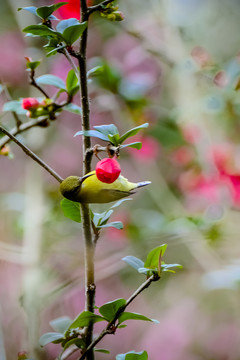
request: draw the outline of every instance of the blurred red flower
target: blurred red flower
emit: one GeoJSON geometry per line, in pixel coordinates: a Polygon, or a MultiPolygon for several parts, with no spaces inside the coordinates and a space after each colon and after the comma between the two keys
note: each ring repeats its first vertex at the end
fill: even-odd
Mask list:
{"type": "MultiPolygon", "coordinates": [[[[62,19],[75,18],[80,19],[80,0],[68,0],[68,4],[64,5],[58,9],[58,16],[62,19]]],[[[57,0],[56,3],[62,2],[62,0],[57,0]]]]}

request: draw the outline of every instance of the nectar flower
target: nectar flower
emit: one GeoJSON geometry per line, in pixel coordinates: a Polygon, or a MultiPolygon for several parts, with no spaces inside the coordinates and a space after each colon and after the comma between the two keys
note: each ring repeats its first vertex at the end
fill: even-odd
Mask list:
{"type": "Polygon", "coordinates": [[[121,169],[119,163],[113,158],[105,158],[103,159],[97,163],[96,168],[96,175],[99,181],[110,184],[114,182],[119,176],[121,172],[121,169]]]}
{"type": "Polygon", "coordinates": [[[38,100],[35,98],[24,98],[22,101],[22,108],[26,110],[36,109],[40,105],[38,100]]]}

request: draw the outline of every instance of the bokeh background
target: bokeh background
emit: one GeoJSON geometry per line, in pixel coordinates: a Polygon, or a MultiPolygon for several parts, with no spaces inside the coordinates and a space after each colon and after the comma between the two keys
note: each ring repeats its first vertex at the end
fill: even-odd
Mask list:
{"type": "MultiPolygon", "coordinates": [[[[163,243],[169,244],[164,261],[183,264],[183,269],[174,274],[164,275],[160,282],[154,284],[131,305],[131,310],[159,320],[159,325],[130,321],[127,329],[119,329],[116,335],[106,337],[99,346],[111,350],[111,355],[97,354],[98,360],[115,359],[116,354],[134,350],[147,350],[150,360],[240,360],[240,309],[239,305],[240,257],[239,231],[240,227],[240,40],[240,1],[174,0],[122,0],[118,3],[126,18],[120,23],[110,22],[97,15],[91,19],[88,51],[89,69],[99,64],[104,64],[104,74],[92,79],[89,88],[91,103],[91,125],[116,123],[121,133],[133,127],[149,121],[149,128],[135,138],[143,141],[142,150],[123,150],[120,159],[123,174],[131,181],[151,180],[152,184],[116,209],[112,219],[124,222],[124,230],[106,229],[99,240],[96,256],[97,305],[121,297],[128,298],[144,278],[126,265],[121,258],[127,255],[133,255],[143,259],[152,248],[163,243]]],[[[61,198],[57,182],[41,169],[14,144],[10,144],[11,157],[0,156],[0,209],[0,360],[15,360],[19,351],[27,351],[30,357],[36,360],[56,358],[60,350],[58,345],[49,345],[42,349],[37,346],[39,335],[50,330],[49,320],[66,315],[74,318],[84,307],[83,243],[80,225],[64,217],[60,207],[61,198]]],[[[26,37],[20,32],[23,27],[38,22],[34,15],[24,11],[17,12],[18,7],[49,5],[50,1],[8,0],[0,3],[0,76],[2,85],[8,86],[9,94],[2,90],[0,97],[1,109],[6,100],[39,95],[28,83],[24,57],[29,56],[34,60],[43,59],[36,75],[48,73],[54,74],[65,80],[70,66],[60,54],[46,58],[43,48],[44,41],[26,37]]],[[[81,125],[79,115],[64,112],[49,128],[34,128],[19,137],[63,177],[82,174],[81,137],[72,138],[81,125]]],[[[78,0],[72,0],[58,12],[58,18],[79,17],[78,0]]],[[[10,129],[15,124],[11,114],[1,111],[1,123],[10,129]]],[[[100,212],[107,208],[103,205],[93,207],[100,212]]],[[[48,91],[54,93],[55,89],[47,86],[48,91]]],[[[80,104],[77,95],[73,102],[80,104]]],[[[101,323],[95,327],[100,331],[101,323]]]]}

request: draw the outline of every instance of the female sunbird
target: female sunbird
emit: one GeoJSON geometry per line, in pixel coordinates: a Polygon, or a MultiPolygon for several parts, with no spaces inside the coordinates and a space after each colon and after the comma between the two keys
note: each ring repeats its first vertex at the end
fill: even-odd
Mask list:
{"type": "Polygon", "coordinates": [[[68,199],[76,202],[85,203],[106,203],[116,201],[122,198],[126,197],[135,193],[135,189],[145,186],[151,183],[150,181],[147,181],[136,183],[129,182],[127,179],[120,175],[115,181],[109,184],[98,180],[97,176],[95,171],[93,171],[82,177],[74,176],[70,176],[63,180],[60,186],[60,191],[63,196],[68,199]]]}

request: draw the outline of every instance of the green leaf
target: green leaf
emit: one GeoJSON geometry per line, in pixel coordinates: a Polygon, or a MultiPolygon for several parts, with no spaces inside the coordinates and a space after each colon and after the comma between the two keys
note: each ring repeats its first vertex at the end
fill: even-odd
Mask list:
{"type": "Polygon", "coordinates": [[[36,11],[37,7],[33,6],[28,6],[30,7],[21,7],[17,9],[18,11],[25,10],[37,16],[38,16],[36,11]]]}
{"type": "Polygon", "coordinates": [[[56,331],[60,333],[64,333],[68,328],[71,323],[72,323],[72,319],[66,316],[63,316],[50,321],[49,323],[52,328],[56,331]]]}
{"type": "Polygon", "coordinates": [[[116,360],[148,360],[148,355],[146,351],[139,352],[131,351],[130,352],[123,354],[119,354],[116,356],[116,360]]]}
{"type": "Polygon", "coordinates": [[[98,226],[100,228],[107,228],[111,227],[121,230],[119,229],[123,229],[123,223],[120,221],[114,221],[116,222],[111,222],[107,224],[98,226]]]}
{"type": "Polygon", "coordinates": [[[118,328],[124,328],[128,326],[125,324],[121,325],[119,325],[118,328]]]}
{"type": "Polygon", "coordinates": [[[125,306],[126,302],[126,300],[122,298],[121,298],[110,302],[108,302],[101,306],[99,309],[100,314],[103,315],[105,319],[110,322],[115,316],[118,310],[124,306],[125,306]]]}
{"type": "Polygon", "coordinates": [[[100,227],[100,225],[102,225],[106,224],[106,223],[112,214],[113,212],[113,210],[108,210],[108,211],[101,213],[93,213],[93,215],[92,220],[96,228],[100,227]]]}
{"type": "Polygon", "coordinates": [[[69,218],[74,221],[80,223],[81,223],[80,204],[77,202],[71,201],[67,199],[64,198],[60,203],[65,217],[69,218]]]}
{"type": "Polygon", "coordinates": [[[87,27],[87,22],[84,22],[77,25],[74,25],[66,28],[62,34],[62,36],[67,45],[72,45],[75,41],[79,39],[79,38],[87,27]]]}
{"type": "Polygon", "coordinates": [[[108,137],[98,131],[94,130],[89,130],[87,131],[79,131],[76,133],[75,133],[74,137],[80,135],[96,137],[104,141],[110,142],[109,141],[108,137]]]}
{"type": "Polygon", "coordinates": [[[102,74],[103,70],[103,66],[97,66],[91,69],[87,72],[87,77],[90,78],[88,77],[99,76],[97,75],[102,74]]]}
{"type": "Polygon", "coordinates": [[[167,244],[163,244],[163,245],[157,247],[150,251],[144,264],[144,267],[153,269],[158,268],[159,264],[159,261],[160,253],[162,257],[163,256],[166,250],[167,246],[167,244]]]}
{"type": "Polygon", "coordinates": [[[109,133],[108,137],[110,141],[113,145],[118,146],[119,142],[119,134],[111,135],[109,133]]]}
{"type": "Polygon", "coordinates": [[[74,96],[77,91],[78,91],[79,87],[79,83],[78,78],[73,69],[71,69],[68,73],[66,81],[66,88],[69,95],[74,96]]]}
{"type": "Polygon", "coordinates": [[[104,320],[106,319],[101,316],[93,313],[89,311],[84,311],[79,315],[77,316],[69,327],[68,330],[76,328],[81,328],[89,326],[90,323],[94,323],[102,321],[106,321],[104,320]]]}
{"type": "Polygon", "coordinates": [[[132,198],[123,198],[125,199],[121,199],[117,201],[117,202],[112,205],[110,209],[116,208],[117,207],[123,203],[123,202],[128,201],[130,200],[131,202],[132,198]]]}
{"type": "Polygon", "coordinates": [[[40,76],[37,78],[36,79],[36,83],[38,84],[51,85],[56,87],[60,89],[66,89],[65,84],[63,80],[57,76],[49,74],[45,74],[45,75],[40,76]]]}
{"type": "Polygon", "coordinates": [[[84,348],[85,344],[84,340],[79,338],[74,338],[68,341],[64,344],[63,351],[64,351],[72,345],[76,345],[79,348],[84,348]]]}
{"type": "Polygon", "coordinates": [[[137,270],[140,268],[144,267],[144,262],[140,259],[134,256],[127,256],[123,258],[122,259],[122,260],[132,267],[137,270]]]}
{"type": "Polygon", "coordinates": [[[161,270],[164,272],[171,272],[175,273],[175,271],[174,270],[170,270],[170,269],[175,268],[181,268],[179,269],[183,268],[183,266],[179,264],[168,264],[162,263],[161,266],[161,270]]]}
{"type": "Polygon", "coordinates": [[[27,112],[26,110],[22,108],[22,101],[20,100],[12,100],[14,101],[9,101],[5,103],[3,107],[3,111],[9,111],[16,112],[18,114],[26,114],[27,112]]]}
{"type": "Polygon", "coordinates": [[[58,23],[56,27],[56,30],[61,33],[63,34],[63,33],[67,28],[72,26],[79,25],[80,23],[78,19],[74,18],[68,18],[70,19],[63,20],[58,23]]]}
{"type": "Polygon", "coordinates": [[[134,142],[132,143],[121,145],[121,149],[128,147],[135,148],[139,150],[142,148],[142,142],[134,142]]]}
{"type": "Polygon", "coordinates": [[[66,105],[62,108],[65,110],[79,115],[82,115],[82,111],[81,107],[73,103],[71,103],[66,105]]]}
{"type": "Polygon", "coordinates": [[[106,125],[94,126],[95,131],[96,130],[107,137],[107,139],[109,135],[113,136],[115,135],[119,135],[119,132],[117,128],[114,124],[108,124],[110,125],[106,125]]]}
{"type": "Polygon", "coordinates": [[[45,37],[48,36],[55,37],[59,37],[59,34],[52,29],[51,29],[45,25],[31,25],[29,26],[28,26],[21,31],[28,33],[29,33],[33,35],[41,36],[45,37]]]}
{"type": "Polygon", "coordinates": [[[145,123],[128,131],[120,137],[119,142],[121,144],[128,138],[133,136],[137,134],[141,129],[146,128],[150,125],[147,123],[145,123]]]}
{"type": "Polygon", "coordinates": [[[52,13],[62,6],[66,4],[68,4],[68,2],[61,2],[59,3],[47,6],[42,6],[36,9],[36,12],[39,17],[46,20],[47,19],[49,18],[52,13]]]}
{"type": "Polygon", "coordinates": [[[94,351],[97,352],[108,354],[110,354],[110,351],[105,349],[95,349],[94,347],[94,351]]]}
{"type": "Polygon", "coordinates": [[[64,335],[60,333],[53,332],[49,332],[44,334],[40,337],[39,342],[40,346],[44,346],[48,344],[54,342],[52,341],[60,340],[64,338],[64,335]]]}
{"type": "Polygon", "coordinates": [[[151,319],[143,315],[137,313],[131,312],[123,312],[119,317],[118,319],[119,323],[120,324],[127,320],[137,320],[150,321],[156,323],[160,323],[157,320],[151,319]]]}
{"type": "Polygon", "coordinates": [[[27,69],[35,70],[41,63],[41,61],[27,61],[26,65],[27,69]]]}

